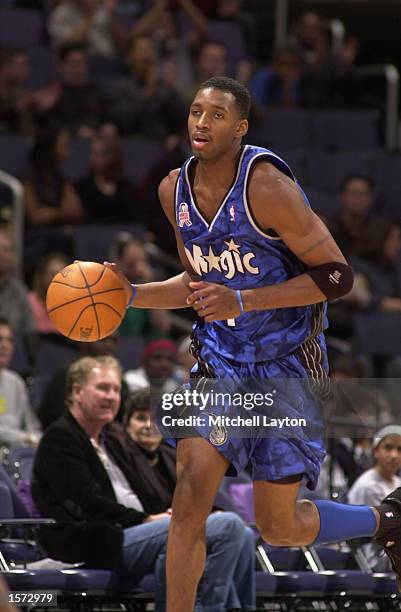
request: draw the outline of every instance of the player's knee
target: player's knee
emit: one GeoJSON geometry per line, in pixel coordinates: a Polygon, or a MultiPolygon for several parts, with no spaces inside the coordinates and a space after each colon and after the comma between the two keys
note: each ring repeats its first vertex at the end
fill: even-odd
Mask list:
{"type": "Polygon", "coordinates": [[[295,544],[292,533],[293,531],[291,523],[283,520],[269,520],[267,516],[264,520],[257,522],[257,526],[263,539],[270,545],[275,546],[289,546],[295,544]]]}

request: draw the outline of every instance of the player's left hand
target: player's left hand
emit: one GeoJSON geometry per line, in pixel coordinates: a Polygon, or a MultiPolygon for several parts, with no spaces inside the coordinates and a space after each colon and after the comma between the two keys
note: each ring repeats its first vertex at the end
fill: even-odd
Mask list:
{"type": "Polygon", "coordinates": [[[193,291],[187,299],[188,305],[193,307],[199,316],[203,317],[208,322],[230,319],[237,317],[240,313],[240,308],[234,291],[224,285],[202,281],[197,282],[190,282],[188,287],[193,291]]]}

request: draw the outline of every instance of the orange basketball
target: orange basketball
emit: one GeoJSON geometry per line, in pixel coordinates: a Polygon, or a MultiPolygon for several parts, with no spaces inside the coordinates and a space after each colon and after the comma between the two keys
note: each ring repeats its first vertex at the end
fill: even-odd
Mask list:
{"type": "Polygon", "coordinates": [[[126,312],[126,296],[123,284],[117,275],[111,270],[99,263],[78,261],[62,269],[52,280],[48,288],[46,299],[47,311],[56,328],[64,335],[71,339],[84,342],[93,342],[108,336],[118,328],[126,312]]]}

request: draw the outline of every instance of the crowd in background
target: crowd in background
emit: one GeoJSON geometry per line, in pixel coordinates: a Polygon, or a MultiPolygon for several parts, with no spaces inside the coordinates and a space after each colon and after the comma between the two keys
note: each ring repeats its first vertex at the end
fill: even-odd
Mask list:
{"type": "MultiPolygon", "coordinates": [[[[60,337],[46,313],[45,293],[52,276],[75,257],[72,228],[86,224],[136,226],[140,233],[118,233],[103,258],[113,257],[130,282],[146,282],[167,277],[176,269],[174,234],[159,207],[156,190],[161,178],[191,155],[186,136],[186,110],[200,83],[214,75],[230,75],[249,87],[253,97],[251,124],[255,134],[265,109],[318,109],[383,108],[379,94],[365,89],[357,75],[360,40],[348,36],[340,48],[333,45],[329,25],[316,11],[303,12],[292,25],[285,47],[267,51],[258,39],[258,16],[252,4],[234,0],[59,0],[34,3],[41,23],[39,47],[47,53],[49,78],[44,82],[33,69],[31,50],[0,44],[0,133],[28,137],[31,149],[19,178],[24,188],[25,241],[24,278],[19,278],[14,270],[15,251],[7,226],[0,228],[0,447],[21,444],[37,445],[44,430],[65,412],[65,383],[68,364],[79,356],[119,355],[119,345],[126,337],[141,349],[139,356],[125,361],[117,423],[139,440],[144,436],[145,457],[151,462],[161,441],[150,421],[148,399],[141,410],[133,407],[132,396],[145,388],[157,393],[169,392],[187,380],[194,361],[189,353],[188,331],[194,318],[189,312],[178,325],[174,314],[161,310],[129,310],[118,332],[104,341],[77,346],[60,337]],[[140,182],[130,178],[122,150],[131,137],[161,148],[140,182]],[[50,374],[37,363],[38,347],[42,341],[69,349],[69,356],[50,374]],[[64,170],[70,156],[70,144],[78,140],[87,143],[87,168],[76,180],[70,180],[64,170]],[[13,344],[20,340],[26,360],[12,368],[13,344]],[[225,38],[224,30],[235,36],[231,45],[225,38]],[[155,258],[160,249],[167,256],[155,258]]],[[[401,465],[400,431],[390,430],[390,444],[379,443],[374,436],[378,430],[398,421],[398,386],[401,364],[396,354],[365,355],[355,345],[357,316],[371,313],[401,318],[401,227],[398,219],[381,213],[373,175],[349,171],[335,188],[336,209],[320,213],[356,273],[354,288],[348,296],[329,305],[328,346],[334,390],[328,413],[336,416],[328,431],[328,454],[316,495],[345,497],[351,487],[350,501],[372,503],[354,493],[359,477],[398,485],[401,465]]],[[[174,483],[169,483],[170,498],[162,506],[168,508],[174,483]]]]}

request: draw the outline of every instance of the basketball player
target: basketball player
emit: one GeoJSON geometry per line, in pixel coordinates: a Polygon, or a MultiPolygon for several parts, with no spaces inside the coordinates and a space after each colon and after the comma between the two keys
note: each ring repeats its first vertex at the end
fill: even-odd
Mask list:
{"type": "MultiPolygon", "coordinates": [[[[178,251],[186,272],[165,281],[131,287],[125,278],[128,305],[144,308],[178,308],[191,305],[200,316],[193,331],[198,363],[195,376],[252,380],[310,377],[324,385],[327,369],[323,329],[325,325],[325,302],[348,294],[353,284],[353,273],[326,227],[311,210],[288,165],[270,150],[240,143],[247,132],[250,101],[249,92],[235,80],[217,76],[202,84],[190,108],[188,126],[193,155],[181,168],[171,172],[160,184],[159,193],[162,206],[175,231],[178,251]]],[[[209,435],[181,439],[177,445],[177,485],[174,497],[168,548],[167,574],[168,586],[168,612],[187,612],[192,609],[197,585],[203,571],[205,556],[204,524],[220,482],[229,469],[239,471],[251,460],[253,466],[256,521],[262,536],[271,545],[302,545],[327,543],[370,535],[385,548],[399,576],[401,572],[401,491],[397,490],[378,507],[354,506],[325,501],[296,500],[302,480],[311,488],[315,487],[324,453],[321,436],[311,440],[295,433],[293,437],[270,436],[253,439],[239,438],[232,440],[209,435]]],[[[316,415],[313,401],[301,403],[305,415],[316,415]]]]}

